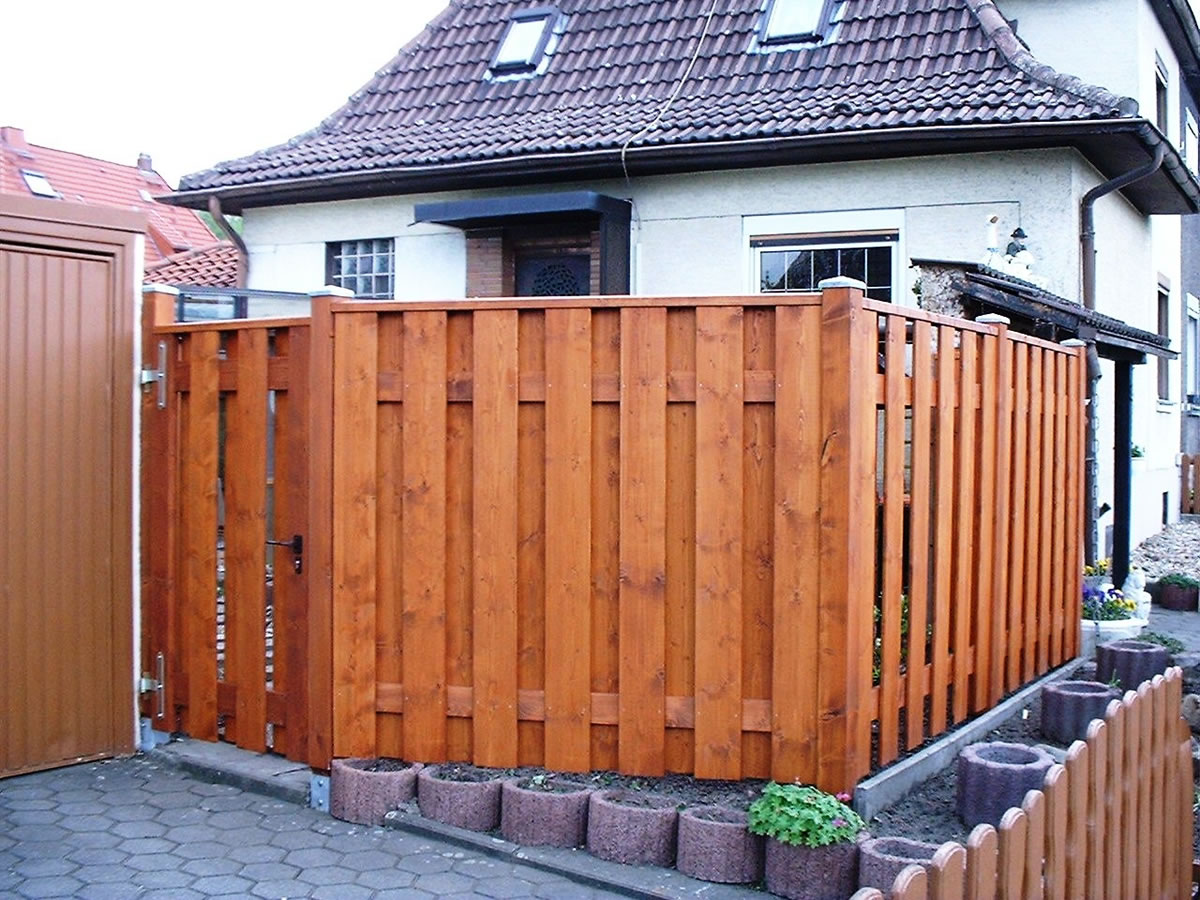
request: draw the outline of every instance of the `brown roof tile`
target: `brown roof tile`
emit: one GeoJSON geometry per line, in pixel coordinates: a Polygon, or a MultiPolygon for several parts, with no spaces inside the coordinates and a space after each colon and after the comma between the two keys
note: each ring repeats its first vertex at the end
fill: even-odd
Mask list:
{"type": "Polygon", "coordinates": [[[493,79],[487,69],[510,16],[539,0],[453,0],[448,9],[319,127],[288,142],[183,178],[181,192],[355,173],[615,150],[624,147],[684,147],[708,142],[832,135],[852,137],[860,131],[948,125],[1041,123],[1108,119],[1136,114],[1136,103],[1038,64],[990,0],[845,0],[837,5],[837,25],[825,44],[766,49],[758,44],[762,0],[730,0],[717,5],[694,66],[678,95],[668,104],[704,30],[710,0],[559,0],[566,25],[543,73],[531,77],[493,79]]]}
{"type": "Polygon", "coordinates": [[[240,287],[239,264],[237,249],[230,241],[223,241],[175,254],[146,267],[145,281],[175,286],[240,287]]]}

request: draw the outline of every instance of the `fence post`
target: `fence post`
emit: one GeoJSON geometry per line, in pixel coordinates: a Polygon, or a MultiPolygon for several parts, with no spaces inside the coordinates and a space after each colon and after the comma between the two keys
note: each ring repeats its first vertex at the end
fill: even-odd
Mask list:
{"type": "MultiPolygon", "coordinates": [[[[156,385],[142,391],[140,402],[141,459],[139,467],[140,491],[140,530],[142,634],[141,649],[142,671],[160,682],[157,693],[148,694],[141,710],[156,731],[171,732],[177,730],[172,699],[173,683],[171,668],[177,661],[171,655],[171,608],[174,561],[175,519],[172,512],[175,501],[176,482],[172,468],[164,468],[157,462],[176,459],[170,449],[172,404],[159,408],[159,389],[156,385]],[[161,653],[163,661],[161,671],[157,660],[161,653]]],[[[143,288],[141,316],[141,365],[143,369],[157,369],[160,364],[156,327],[174,323],[177,288],[147,283],[143,288]]]]}
{"type": "Polygon", "coordinates": [[[818,678],[818,785],[828,791],[850,790],[870,765],[870,698],[873,633],[874,561],[874,408],[877,342],[876,318],[863,308],[865,285],[851,278],[822,280],[822,353],[820,425],[823,441],[820,464],[820,544],[818,628],[821,661],[818,678]]]}
{"type": "Polygon", "coordinates": [[[333,331],[331,302],[352,297],[352,292],[338,287],[326,286],[311,293],[311,341],[308,380],[308,415],[310,431],[308,524],[310,535],[306,536],[305,559],[309,574],[308,689],[309,704],[307,760],[313,768],[328,769],[332,759],[332,700],[333,678],[332,648],[333,464],[333,331]]]}

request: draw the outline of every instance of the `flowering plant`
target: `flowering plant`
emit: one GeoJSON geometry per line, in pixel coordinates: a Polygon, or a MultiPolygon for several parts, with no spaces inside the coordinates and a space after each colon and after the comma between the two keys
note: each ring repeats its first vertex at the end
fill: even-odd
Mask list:
{"type": "Polygon", "coordinates": [[[1134,616],[1137,605],[1132,599],[1126,598],[1121,590],[1110,587],[1106,589],[1094,587],[1084,587],[1083,592],[1082,614],[1084,619],[1096,621],[1108,621],[1129,619],[1134,616]]]}
{"type": "Polygon", "coordinates": [[[1110,573],[1110,559],[1102,559],[1096,561],[1095,565],[1085,565],[1083,573],[1086,576],[1106,575],[1110,573]]]}
{"type": "Polygon", "coordinates": [[[771,837],[785,844],[819,847],[851,841],[866,827],[861,817],[846,805],[849,794],[831,795],[811,786],[770,782],[748,810],[748,827],[752,833],[771,837]]]}

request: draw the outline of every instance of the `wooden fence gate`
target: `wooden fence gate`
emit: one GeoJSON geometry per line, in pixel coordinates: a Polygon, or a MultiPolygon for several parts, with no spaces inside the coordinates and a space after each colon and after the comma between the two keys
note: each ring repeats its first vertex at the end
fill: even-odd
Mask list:
{"type": "Polygon", "coordinates": [[[133,461],[134,271],[144,218],[127,212],[80,207],[60,201],[0,196],[0,483],[0,776],[131,752],[134,742],[132,480],[133,461]]]}

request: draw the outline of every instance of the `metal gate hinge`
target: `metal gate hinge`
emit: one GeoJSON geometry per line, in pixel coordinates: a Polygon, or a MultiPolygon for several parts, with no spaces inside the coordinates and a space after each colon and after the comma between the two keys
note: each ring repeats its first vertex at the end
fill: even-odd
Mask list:
{"type": "Polygon", "coordinates": [[[138,682],[138,693],[156,693],[156,704],[155,719],[162,719],[165,715],[165,654],[160,652],[155,655],[155,662],[157,678],[153,677],[147,673],[143,673],[138,682]]]}
{"type": "Polygon", "coordinates": [[[167,391],[166,374],[167,366],[167,343],[161,340],[158,344],[158,363],[156,369],[143,368],[139,374],[139,384],[143,387],[151,385],[157,385],[157,408],[166,409],[167,391]]]}
{"type": "Polygon", "coordinates": [[[160,682],[156,679],[152,678],[149,674],[143,673],[139,681],[139,693],[148,693],[157,690],[160,686],[160,682]]]}

